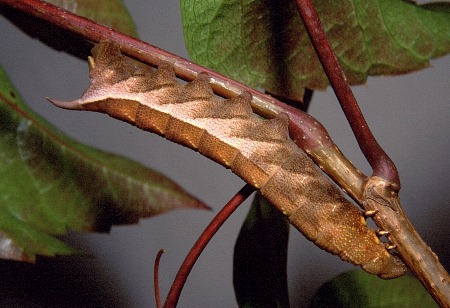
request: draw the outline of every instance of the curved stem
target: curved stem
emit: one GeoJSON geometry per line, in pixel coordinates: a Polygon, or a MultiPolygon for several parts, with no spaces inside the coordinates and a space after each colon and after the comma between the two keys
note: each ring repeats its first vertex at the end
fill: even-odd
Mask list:
{"type": "Polygon", "coordinates": [[[157,308],[161,308],[160,290],[159,285],[159,265],[162,254],[166,252],[164,251],[166,250],[162,249],[160,250],[159,250],[155,259],[154,266],[154,290],[156,305],[157,308]]]}
{"type": "Polygon", "coordinates": [[[212,237],[228,218],[237,208],[245,200],[253,193],[254,189],[248,184],[246,184],[222,209],[213,219],[200,236],[189,252],[179,270],[176,276],[163,307],[167,308],[176,306],[183,287],[190,272],[201,253],[212,237]]]}
{"type": "Polygon", "coordinates": [[[369,163],[373,170],[373,175],[383,178],[398,185],[395,190],[400,190],[400,181],[398,173],[394,163],[377,142],[369,127],[347,82],[341,67],[334,53],[324,30],[320,23],[319,17],[311,0],[297,0],[297,5],[312,43],[332,87],[344,112],[356,138],[361,150],[369,163]]]}

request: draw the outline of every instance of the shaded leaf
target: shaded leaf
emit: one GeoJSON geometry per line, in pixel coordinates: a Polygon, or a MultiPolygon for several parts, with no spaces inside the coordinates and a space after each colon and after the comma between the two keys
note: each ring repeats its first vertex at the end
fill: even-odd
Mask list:
{"type": "MultiPolygon", "coordinates": [[[[0,13],[12,23],[24,32],[31,37],[39,39],[43,43],[56,50],[65,52],[77,57],[84,61],[90,53],[93,43],[69,31],[55,26],[51,23],[18,10],[5,6],[0,6],[0,13]]],[[[98,0],[94,1],[86,0],[50,0],[46,2],[58,5],[84,17],[89,18],[99,23],[129,35],[137,37],[136,28],[129,14],[121,0],[98,0]]]]}
{"type": "Polygon", "coordinates": [[[425,289],[415,277],[407,275],[393,280],[384,280],[359,270],[353,270],[342,274],[336,277],[322,285],[314,296],[310,307],[405,307],[427,307],[439,307],[425,289]]]}
{"type": "Polygon", "coordinates": [[[246,219],[241,229],[235,245],[234,252],[233,280],[235,293],[237,301],[240,307],[289,307],[288,291],[287,284],[287,250],[289,230],[289,224],[286,218],[272,206],[258,193],[257,193],[246,219]]]}
{"type": "MultiPolygon", "coordinates": [[[[312,89],[324,89],[328,82],[304,28],[294,1],[286,0],[241,1],[229,0],[204,1],[182,0],[182,13],[186,44],[190,55],[194,61],[255,87],[261,86],[267,91],[293,99],[301,99],[305,87],[312,89]]],[[[364,82],[368,75],[399,74],[410,72],[427,66],[430,58],[442,56],[450,51],[450,13],[446,4],[430,5],[422,7],[408,1],[398,0],[315,0],[315,4],[321,18],[322,23],[350,83],[359,84],[364,82]]]]}
{"type": "Polygon", "coordinates": [[[47,2],[81,16],[85,17],[103,25],[107,26],[116,30],[134,37],[137,37],[136,27],[128,11],[121,0],[44,0],[47,2]]]}
{"type": "Polygon", "coordinates": [[[162,175],[126,158],[110,154],[78,143],[61,133],[33,112],[24,104],[2,69],[0,70],[0,257],[22,260],[34,260],[35,254],[48,255],[74,253],[73,249],[51,236],[65,233],[66,229],[90,231],[107,231],[112,224],[135,223],[141,217],[148,217],[178,208],[206,208],[201,202],[186,193],[177,185],[162,175]]]}

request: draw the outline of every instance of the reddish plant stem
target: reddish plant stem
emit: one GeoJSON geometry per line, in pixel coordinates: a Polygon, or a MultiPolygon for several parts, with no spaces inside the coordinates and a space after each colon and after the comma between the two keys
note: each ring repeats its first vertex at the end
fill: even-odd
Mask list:
{"type": "Polygon", "coordinates": [[[362,152],[372,168],[374,177],[375,175],[398,185],[397,190],[400,189],[400,179],[395,165],[378,143],[367,124],[355,98],[347,82],[341,67],[334,53],[324,30],[321,25],[319,17],[311,0],[297,0],[297,5],[303,20],[306,29],[310,37],[312,43],[332,87],[344,112],[356,138],[362,152]]]}
{"type": "Polygon", "coordinates": [[[166,250],[162,249],[160,250],[159,250],[155,259],[154,268],[154,290],[156,305],[157,308],[161,308],[160,288],[159,287],[159,265],[162,254],[166,252],[164,251],[166,250]]]}
{"type": "Polygon", "coordinates": [[[221,210],[213,219],[200,236],[189,252],[179,270],[176,276],[169,292],[165,303],[163,307],[168,308],[175,307],[178,302],[180,294],[189,274],[198,258],[210,240],[228,218],[237,208],[243,202],[253,193],[254,189],[248,184],[246,184],[221,210]]]}

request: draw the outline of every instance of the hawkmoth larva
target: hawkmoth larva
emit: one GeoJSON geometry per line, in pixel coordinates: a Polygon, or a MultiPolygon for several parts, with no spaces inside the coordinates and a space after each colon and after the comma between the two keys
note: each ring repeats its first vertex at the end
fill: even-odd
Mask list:
{"type": "Polygon", "coordinates": [[[89,110],[107,113],[111,116],[131,123],[142,129],[156,133],[199,152],[228,168],[261,192],[276,208],[286,215],[295,227],[318,246],[366,270],[383,278],[395,278],[405,273],[404,265],[397,257],[390,254],[379,240],[374,231],[368,228],[360,211],[342,195],[335,185],[326,178],[307,155],[293,143],[288,134],[288,117],[283,114],[271,120],[262,119],[253,113],[249,103],[252,96],[248,93],[225,101],[213,94],[207,74],[200,74],[193,82],[183,85],[178,82],[170,65],[161,65],[155,73],[139,67],[133,62],[120,54],[119,46],[110,42],[103,42],[95,47],[90,62],[91,85],[80,99],[70,102],[51,101],[62,108],[89,110]]]}

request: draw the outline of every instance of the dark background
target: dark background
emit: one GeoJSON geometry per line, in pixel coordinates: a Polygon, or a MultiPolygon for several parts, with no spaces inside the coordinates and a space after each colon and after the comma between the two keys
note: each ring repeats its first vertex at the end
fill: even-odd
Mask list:
{"type": "MultiPolygon", "coordinates": [[[[0,306],[12,307],[87,306],[102,306],[153,307],[154,301],[152,280],[154,256],[161,247],[167,249],[160,266],[161,291],[164,298],[176,272],[187,251],[215,213],[183,210],[150,219],[141,220],[138,225],[113,227],[110,234],[70,234],[67,239],[91,254],[90,258],[69,257],[52,259],[40,258],[35,266],[8,261],[0,261],[0,306]]],[[[401,196],[404,209],[419,232],[438,255],[446,267],[450,269],[450,229],[447,221],[450,217],[450,163],[449,159],[450,141],[448,135],[450,128],[450,57],[432,60],[432,66],[426,70],[399,77],[385,77],[369,78],[367,85],[354,87],[355,94],[373,131],[386,151],[397,164],[402,182],[401,196]]],[[[46,96],[64,100],[77,99],[88,85],[87,62],[49,48],[40,42],[27,36],[4,18],[0,17],[0,62],[25,100],[32,108],[68,134],[85,143],[132,158],[166,174],[218,211],[244,183],[229,171],[192,151],[104,115],[74,112],[58,109],[44,100],[46,96]]],[[[180,307],[225,307],[236,306],[232,287],[232,260],[233,248],[239,229],[248,210],[248,201],[230,219],[212,241],[196,265],[182,294],[180,307]]],[[[339,273],[353,267],[319,249],[293,229],[289,245],[289,282],[292,307],[303,307],[321,283],[339,273]]],[[[186,58],[178,0],[159,1],[124,1],[138,26],[141,39],[186,58]]],[[[310,113],[323,123],[342,151],[367,175],[370,171],[359,150],[332,91],[314,93],[310,113]]]]}

